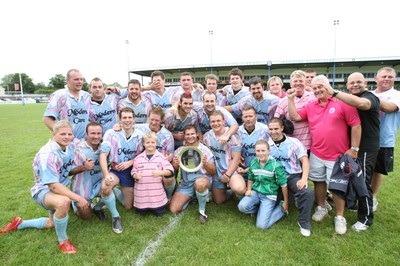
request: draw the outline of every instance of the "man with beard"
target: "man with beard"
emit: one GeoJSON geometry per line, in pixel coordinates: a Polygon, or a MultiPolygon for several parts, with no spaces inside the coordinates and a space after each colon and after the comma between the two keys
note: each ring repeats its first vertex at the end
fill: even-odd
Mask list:
{"type": "Polygon", "coordinates": [[[118,113],[118,101],[127,96],[127,92],[125,89],[117,92],[119,93],[117,95],[116,93],[106,94],[103,83],[101,79],[96,77],[90,82],[91,102],[90,119],[96,121],[101,125],[103,129],[103,133],[110,129],[117,123],[118,113]]]}
{"type": "MultiPolygon", "coordinates": [[[[90,122],[86,128],[87,135],[86,140],[81,142],[77,147],[75,151],[74,162],[74,167],[69,174],[73,175],[71,182],[71,190],[75,193],[85,198],[91,204],[94,198],[100,196],[100,200],[93,208],[93,212],[98,216],[100,220],[105,220],[106,218],[101,208],[106,205],[113,218],[112,228],[114,232],[121,233],[123,230],[121,222],[113,222],[116,220],[120,220],[120,216],[117,210],[115,196],[113,192],[113,187],[117,185],[116,179],[106,185],[106,181],[103,177],[100,166],[99,159],[102,137],[102,128],[100,124],[96,122],[90,122]]],[[[77,216],[83,219],[91,219],[91,208],[80,208],[74,200],[72,206],[77,216]]]]}
{"type": "Polygon", "coordinates": [[[174,143],[175,149],[181,147],[183,143],[184,137],[183,129],[188,125],[193,125],[196,127],[197,131],[201,138],[202,135],[199,128],[198,123],[197,113],[193,109],[193,100],[192,95],[188,92],[184,92],[180,97],[180,98],[177,110],[173,107],[167,110],[164,123],[166,128],[171,132],[174,138],[174,143]]]}
{"type": "Polygon", "coordinates": [[[118,109],[120,110],[124,107],[129,107],[134,111],[135,115],[135,123],[139,124],[146,123],[149,112],[152,106],[151,102],[146,98],[141,96],[142,91],[140,81],[133,79],[128,82],[128,97],[120,100],[118,104],[118,109]]]}
{"type": "Polygon", "coordinates": [[[185,145],[175,150],[175,156],[172,162],[175,172],[179,170],[181,178],[179,185],[170,202],[170,210],[172,213],[176,213],[180,212],[186,208],[190,200],[195,197],[197,198],[199,206],[199,219],[201,223],[205,223],[208,221],[208,217],[205,212],[209,191],[212,181],[212,177],[216,172],[216,166],[214,162],[214,157],[211,151],[206,146],[199,142],[196,129],[193,125],[189,125],[184,128],[185,145]],[[185,147],[194,147],[199,149],[202,153],[201,161],[203,165],[197,172],[188,172],[181,168],[178,156],[185,147]]]}
{"type": "Polygon", "coordinates": [[[253,106],[248,105],[244,107],[242,113],[242,117],[243,125],[240,126],[237,134],[240,139],[242,144],[241,155],[241,166],[237,168],[238,173],[242,175],[246,181],[247,179],[247,173],[250,163],[255,156],[254,144],[255,144],[257,140],[264,139],[262,140],[268,141],[270,137],[267,125],[257,122],[257,116],[256,111],[253,106]]]}
{"type": "Polygon", "coordinates": [[[225,125],[229,127],[229,129],[225,135],[220,139],[227,141],[232,135],[236,133],[238,129],[238,125],[236,121],[230,113],[225,109],[223,107],[217,106],[216,99],[216,94],[207,91],[203,97],[203,102],[202,107],[197,110],[199,125],[201,132],[204,134],[211,129],[209,118],[210,114],[217,110],[221,111],[224,115],[225,125]]]}
{"type": "Polygon", "coordinates": [[[227,142],[221,141],[221,137],[224,136],[229,129],[225,125],[224,116],[221,111],[215,110],[210,116],[210,124],[212,129],[204,135],[203,140],[204,144],[211,149],[215,158],[217,170],[217,173],[213,180],[212,187],[212,193],[213,201],[217,204],[222,204],[228,199],[229,195],[227,195],[227,186],[229,185],[231,192],[235,193],[238,198],[241,198],[245,194],[246,188],[245,182],[242,176],[236,172],[240,162],[241,150],[241,144],[240,140],[236,134],[232,135],[227,142]]]}
{"type": "Polygon", "coordinates": [[[264,91],[264,86],[261,79],[258,77],[253,77],[249,82],[251,94],[242,99],[237,103],[231,106],[228,105],[224,107],[230,112],[232,112],[238,116],[241,116],[243,108],[247,105],[251,105],[255,108],[257,115],[257,121],[262,123],[267,124],[268,120],[274,115],[279,98],[271,94],[264,91]]]}

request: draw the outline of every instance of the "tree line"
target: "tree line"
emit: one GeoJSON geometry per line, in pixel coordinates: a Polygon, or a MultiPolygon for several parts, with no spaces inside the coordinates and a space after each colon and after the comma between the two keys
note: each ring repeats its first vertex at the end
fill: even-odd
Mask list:
{"type": "MultiPolygon", "coordinates": [[[[21,73],[21,77],[24,93],[33,94],[50,94],[58,89],[64,88],[66,84],[66,77],[61,74],[57,74],[49,79],[49,83],[47,85],[42,82],[36,83],[38,84],[33,83],[32,79],[25,73],[21,73]]],[[[5,89],[6,93],[11,92],[15,92],[14,84],[20,84],[19,73],[11,73],[13,74],[8,74],[3,77],[1,81],[0,85],[5,89]]],[[[83,90],[88,91],[89,89],[89,84],[84,80],[83,90]]],[[[112,84],[108,84],[110,85],[121,87],[116,81],[112,84]]],[[[107,84],[104,84],[106,88],[107,84]]]]}

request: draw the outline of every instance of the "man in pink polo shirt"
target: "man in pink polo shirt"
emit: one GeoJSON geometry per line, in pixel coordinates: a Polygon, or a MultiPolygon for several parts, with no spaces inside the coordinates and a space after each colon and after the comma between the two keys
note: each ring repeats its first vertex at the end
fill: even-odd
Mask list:
{"type": "MultiPolygon", "coordinates": [[[[361,124],[357,109],[340,101],[328,94],[326,86],[329,86],[329,80],[323,75],[318,75],[313,80],[311,84],[317,101],[311,102],[300,110],[296,109],[294,98],[296,94],[296,89],[289,89],[287,93],[288,99],[288,107],[291,120],[296,121],[308,121],[312,141],[310,159],[310,175],[309,179],[314,182],[315,196],[318,205],[314,214],[312,217],[314,221],[321,221],[328,216],[328,210],[326,209],[325,202],[327,187],[336,158],[340,155],[345,153],[350,155],[353,158],[357,158],[357,151],[360,143],[361,135],[361,124]],[[349,138],[348,131],[349,126],[351,129],[351,138],[349,138]]],[[[346,231],[346,221],[344,217],[337,213],[335,217],[335,232],[343,235],[346,231]]]]}
{"type": "MultiPolygon", "coordinates": [[[[316,99],[313,93],[305,90],[306,86],[306,73],[301,70],[295,70],[290,77],[290,86],[295,90],[295,94],[294,101],[295,105],[298,110],[302,108],[310,102],[315,101],[316,99]]],[[[293,121],[294,129],[293,134],[289,135],[298,139],[305,147],[309,153],[311,145],[311,138],[308,123],[307,121],[293,121]]],[[[287,119],[290,119],[288,108],[288,98],[286,97],[279,101],[276,111],[274,116],[279,118],[283,113],[287,119]]]]}

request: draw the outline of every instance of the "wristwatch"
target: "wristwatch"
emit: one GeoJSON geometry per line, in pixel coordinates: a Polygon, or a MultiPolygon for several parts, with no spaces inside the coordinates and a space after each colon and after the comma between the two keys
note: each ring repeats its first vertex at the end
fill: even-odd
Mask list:
{"type": "Polygon", "coordinates": [[[357,152],[359,151],[359,147],[353,147],[352,145],[351,149],[357,152]]]}
{"type": "Polygon", "coordinates": [[[341,91],[337,90],[333,90],[333,92],[332,96],[335,97],[336,97],[336,95],[341,91]]]}

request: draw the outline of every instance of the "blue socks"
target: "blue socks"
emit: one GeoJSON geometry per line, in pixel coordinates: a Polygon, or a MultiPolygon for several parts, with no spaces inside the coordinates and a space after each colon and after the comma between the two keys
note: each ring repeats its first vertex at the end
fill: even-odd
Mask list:
{"type": "Polygon", "coordinates": [[[117,210],[116,206],[116,202],[114,193],[112,193],[107,197],[102,197],[103,202],[104,202],[108,209],[111,213],[112,217],[115,218],[120,216],[118,211],[117,210]]]}
{"type": "Polygon", "coordinates": [[[199,211],[201,214],[205,214],[205,210],[206,204],[208,197],[209,191],[208,189],[204,192],[200,192],[196,191],[196,196],[198,201],[199,207],[199,211]]]}
{"type": "Polygon", "coordinates": [[[54,215],[53,219],[57,236],[60,243],[63,241],[68,239],[66,232],[69,217],[68,214],[63,218],[59,219],[54,215]]]}
{"type": "Polygon", "coordinates": [[[123,205],[124,205],[124,202],[121,190],[115,187],[114,186],[113,190],[115,194],[115,195],[120,203],[123,205]]]}
{"type": "Polygon", "coordinates": [[[33,219],[29,220],[25,220],[18,226],[18,230],[29,228],[31,228],[44,229],[46,223],[49,218],[43,217],[41,218],[33,219]]]}

